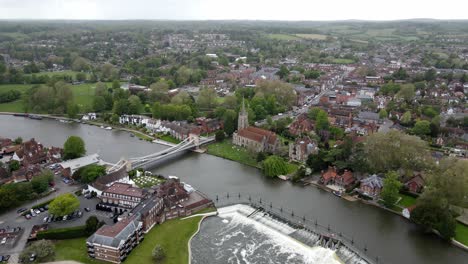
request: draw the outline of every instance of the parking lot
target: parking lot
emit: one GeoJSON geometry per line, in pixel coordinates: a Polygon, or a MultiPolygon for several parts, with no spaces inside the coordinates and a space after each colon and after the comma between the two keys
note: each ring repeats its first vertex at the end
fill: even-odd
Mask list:
{"type": "MultiPolygon", "coordinates": [[[[9,255],[11,258],[9,263],[14,263],[19,253],[23,250],[33,226],[45,224],[43,219],[50,216],[47,210],[38,214],[34,217],[31,217],[29,220],[17,213],[18,208],[13,211],[5,214],[1,217],[3,222],[0,223],[0,230],[20,227],[20,231],[15,238],[7,238],[4,244],[0,244],[0,252],[0,256],[4,256],[9,255]]],[[[47,223],[49,229],[69,227],[84,225],[89,216],[96,215],[100,221],[110,224],[114,221],[110,217],[111,213],[102,211],[97,211],[95,206],[99,203],[99,199],[95,198],[87,199],[82,195],[78,197],[80,201],[80,206],[79,211],[83,212],[81,217],[74,217],[71,219],[47,223]],[[84,209],[89,207],[89,212],[84,209]]],[[[0,243],[3,239],[0,233],[0,243]]]]}

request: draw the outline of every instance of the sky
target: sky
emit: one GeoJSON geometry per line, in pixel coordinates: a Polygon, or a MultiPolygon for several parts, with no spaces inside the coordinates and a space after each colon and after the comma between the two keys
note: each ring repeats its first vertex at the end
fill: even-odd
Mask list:
{"type": "Polygon", "coordinates": [[[0,0],[0,19],[68,19],[101,20],[152,19],[177,20],[314,20],[346,20],[350,19],[369,20],[391,20],[421,18],[446,19],[468,19],[468,0],[319,0],[198,0],[0,0]]]}

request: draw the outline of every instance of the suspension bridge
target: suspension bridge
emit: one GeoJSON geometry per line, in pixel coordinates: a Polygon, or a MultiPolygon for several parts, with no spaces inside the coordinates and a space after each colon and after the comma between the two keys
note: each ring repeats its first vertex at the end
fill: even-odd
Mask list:
{"type": "Polygon", "coordinates": [[[194,134],[190,134],[189,136],[178,144],[170,147],[161,151],[144,156],[131,158],[127,159],[121,159],[108,170],[108,174],[122,169],[125,165],[127,171],[140,168],[146,169],[153,164],[158,161],[168,157],[175,154],[190,150],[198,149],[201,145],[206,144],[215,140],[215,136],[207,137],[200,137],[194,134]]]}

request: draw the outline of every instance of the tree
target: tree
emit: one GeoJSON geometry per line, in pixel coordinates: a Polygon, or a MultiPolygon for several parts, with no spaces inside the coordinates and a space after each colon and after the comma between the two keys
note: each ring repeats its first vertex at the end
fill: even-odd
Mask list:
{"type": "Polygon", "coordinates": [[[257,83],[255,95],[257,97],[269,98],[267,97],[272,96],[276,99],[277,104],[285,109],[292,107],[296,101],[296,93],[293,86],[287,83],[278,80],[274,81],[262,80],[257,83]]]}
{"type": "Polygon", "coordinates": [[[406,111],[401,118],[401,123],[407,125],[411,123],[412,117],[412,116],[410,111],[406,111]]]}
{"type": "Polygon", "coordinates": [[[20,162],[16,160],[11,160],[9,164],[9,168],[10,172],[12,172],[18,170],[20,167],[20,162]]]}
{"type": "Polygon", "coordinates": [[[70,118],[75,119],[77,116],[80,110],[78,105],[74,103],[70,102],[67,106],[67,116],[70,118]]]}
{"type": "Polygon", "coordinates": [[[120,88],[120,84],[119,80],[114,80],[112,83],[112,89],[116,89],[120,88]]]}
{"type": "Polygon", "coordinates": [[[218,97],[215,89],[211,88],[203,88],[200,92],[198,97],[197,100],[197,104],[200,108],[205,109],[213,109],[216,107],[217,103],[217,99],[218,97]]]}
{"type": "Polygon", "coordinates": [[[405,134],[399,131],[392,130],[386,133],[379,132],[367,136],[364,142],[364,151],[366,160],[367,160],[371,170],[377,172],[385,172],[402,169],[415,170],[427,169],[433,164],[428,151],[427,143],[418,137],[405,134]]]}
{"type": "Polygon", "coordinates": [[[415,95],[415,86],[412,84],[407,84],[403,85],[397,95],[398,98],[402,98],[404,100],[408,103],[410,103],[414,97],[415,95]]]}
{"type": "Polygon", "coordinates": [[[224,130],[228,136],[232,135],[237,128],[237,119],[238,115],[237,114],[234,110],[229,109],[225,111],[222,118],[224,126],[224,130]]]}
{"type": "Polygon", "coordinates": [[[166,254],[163,247],[159,244],[157,244],[154,248],[152,252],[152,256],[155,263],[162,263],[166,256],[166,254]]]}
{"type": "Polygon", "coordinates": [[[115,100],[112,110],[114,114],[119,115],[127,114],[129,111],[129,104],[128,100],[124,99],[120,99],[116,101],[115,100]]]}
{"type": "Polygon", "coordinates": [[[167,102],[169,101],[169,97],[168,93],[169,89],[169,85],[167,81],[164,79],[160,79],[158,82],[151,84],[150,89],[151,89],[150,96],[152,100],[159,102],[167,102]]]}
{"type": "Polygon", "coordinates": [[[69,214],[73,212],[80,207],[80,202],[76,196],[70,193],[65,193],[55,198],[49,205],[49,212],[54,215],[57,216],[64,216],[69,214]]]}
{"type": "Polygon", "coordinates": [[[48,189],[50,183],[53,181],[54,177],[52,172],[48,170],[44,170],[41,174],[37,176],[32,178],[31,183],[33,189],[36,193],[40,194],[44,192],[48,189]]]}
{"type": "Polygon", "coordinates": [[[326,112],[322,110],[318,112],[316,118],[316,131],[319,132],[323,130],[328,130],[330,125],[328,120],[328,116],[326,112]]]}
{"type": "Polygon", "coordinates": [[[91,216],[86,220],[86,225],[85,229],[86,235],[90,235],[96,232],[100,227],[104,225],[104,223],[99,221],[99,220],[95,215],[91,216]]]}
{"type": "Polygon", "coordinates": [[[14,144],[17,145],[22,144],[23,140],[21,137],[18,137],[14,140],[14,144]]]}
{"type": "Polygon", "coordinates": [[[449,208],[448,204],[444,204],[444,203],[437,200],[437,196],[427,195],[423,196],[417,200],[416,207],[411,211],[410,219],[416,223],[424,227],[427,232],[432,232],[433,229],[436,229],[444,239],[449,240],[455,236],[456,222],[449,208]]]}
{"type": "Polygon", "coordinates": [[[102,96],[95,96],[93,102],[93,108],[95,112],[100,112],[106,110],[106,101],[104,97],[102,96]]]}
{"type": "Polygon", "coordinates": [[[386,177],[383,182],[383,188],[381,193],[380,196],[383,201],[384,205],[389,208],[394,205],[397,201],[399,197],[399,191],[402,185],[400,181],[398,179],[398,175],[395,171],[391,171],[386,174],[386,177]]]}
{"type": "Polygon", "coordinates": [[[80,57],[76,57],[73,62],[72,65],[72,69],[75,71],[84,71],[89,70],[90,66],[89,62],[87,59],[80,57]]]}
{"type": "Polygon", "coordinates": [[[386,110],[385,109],[381,109],[379,112],[379,117],[380,119],[384,119],[388,117],[388,114],[386,110]]]}
{"type": "Polygon", "coordinates": [[[216,141],[218,141],[219,142],[224,140],[225,138],[225,132],[223,130],[219,130],[215,133],[215,137],[216,141]]]}
{"type": "Polygon", "coordinates": [[[95,92],[95,96],[103,96],[108,93],[108,89],[106,83],[100,82],[99,81],[96,85],[95,92]]]}
{"type": "Polygon", "coordinates": [[[73,179],[78,180],[82,183],[89,183],[93,182],[98,178],[106,174],[106,171],[105,166],[95,165],[97,164],[93,164],[91,165],[85,166],[79,169],[72,175],[73,179]]]}
{"type": "Polygon", "coordinates": [[[77,136],[70,136],[64,144],[64,148],[63,150],[64,154],[64,158],[65,160],[78,158],[84,156],[86,153],[85,144],[83,140],[79,137],[77,136]]]}
{"type": "Polygon", "coordinates": [[[174,104],[181,104],[192,105],[193,103],[193,99],[187,91],[181,91],[171,99],[171,103],[174,104]]]}
{"type": "Polygon", "coordinates": [[[19,258],[24,260],[26,263],[30,263],[29,261],[31,254],[35,253],[36,257],[35,263],[41,263],[46,262],[52,258],[54,256],[55,252],[55,247],[52,241],[48,240],[40,240],[38,241],[33,242],[25,249],[24,249],[19,258]]]}
{"type": "Polygon", "coordinates": [[[431,133],[430,124],[430,122],[426,120],[420,120],[419,122],[418,120],[412,130],[413,133],[419,136],[423,136],[427,135],[431,133]]]}
{"type": "Polygon", "coordinates": [[[262,164],[262,169],[265,176],[272,177],[276,177],[280,175],[283,175],[288,173],[288,169],[287,164],[284,160],[284,159],[275,155],[272,155],[265,159],[262,164]]]}
{"type": "Polygon", "coordinates": [[[128,102],[128,113],[131,114],[139,114],[143,111],[143,107],[144,108],[140,98],[138,96],[134,95],[133,95],[129,97],[128,102]]]}
{"type": "Polygon", "coordinates": [[[281,69],[275,74],[277,75],[282,79],[283,79],[289,75],[289,71],[287,67],[283,65],[279,68],[281,69]]]}

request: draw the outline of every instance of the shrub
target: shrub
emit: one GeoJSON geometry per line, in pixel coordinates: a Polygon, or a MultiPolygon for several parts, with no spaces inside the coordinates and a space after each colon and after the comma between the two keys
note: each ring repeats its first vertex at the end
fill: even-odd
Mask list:
{"type": "Polygon", "coordinates": [[[43,231],[39,231],[37,234],[37,239],[48,239],[59,240],[77,238],[83,237],[87,235],[86,230],[86,226],[74,226],[76,227],[62,228],[52,229],[43,231]]]}
{"type": "Polygon", "coordinates": [[[160,263],[164,260],[166,255],[164,250],[162,246],[159,244],[157,244],[153,250],[152,253],[153,261],[154,259],[155,263],[160,263]]]}

